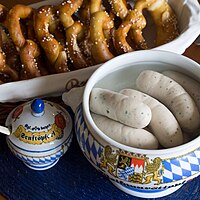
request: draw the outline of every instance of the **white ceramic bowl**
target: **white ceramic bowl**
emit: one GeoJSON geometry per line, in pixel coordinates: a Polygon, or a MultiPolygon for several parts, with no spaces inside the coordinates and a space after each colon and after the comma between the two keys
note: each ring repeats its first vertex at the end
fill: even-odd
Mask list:
{"type": "Polygon", "coordinates": [[[127,146],[119,143],[110,138],[101,131],[95,124],[91,116],[89,108],[89,98],[91,91],[94,87],[99,87],[117,91],[126,88],[135,88],[135,79],[143,69],[151,69],[160,72],[171,69],[186,73],[200,81],[200,65],[193,61],[181,55],[165,51],[151,50],[133,52],[122,55],[107,62],[95,71],[88,81],[84,90],[83,98],[83,102],[77,109],[75,116],[75,130],[78,142],[85,156],[94,167],[105,174],[117,187],[126,192],[135,196],[147,198],[152,197],[152,198],[165,196],[175,191],[188,181],[199,175],[200,171],[199,165],[200,161],[200,137],[180,146],[161,150],[144,150],[127,146]],[[121,160],[127,160],[126,165],[122,165],[121,160]],[[148,171],[150,164],[152,167],[152,172],[148,171]],[[150,181],[144,182],[148,179],[150,181]]]}

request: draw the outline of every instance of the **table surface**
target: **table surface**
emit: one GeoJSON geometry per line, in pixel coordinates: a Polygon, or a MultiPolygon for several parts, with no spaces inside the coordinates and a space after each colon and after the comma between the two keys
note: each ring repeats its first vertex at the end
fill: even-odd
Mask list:
{"type": "MultiPolygon", "coordinates": [[[[78,200],[85,199],[89,200],[104,199],[134,199],[139,200],[139,198],[128,195],[118,189],[105,177],[99,172],[93,168],[83,155],[74,136],[71,146],[67,152],[54,167],[45,171],[35,171],[28,168],[11,153],[6,144],[5,137],[4,135],[0,135],[0,192],[4,196],[0,195],[0,200],[4,200],[8,199],[13,200],[55,200],[61,199],[65,200],[78,200]]],[[[176,199],[187,200],[200,200],[200,178],[196,178],[183,186],[181,189],[170,195],[160,199],[165,200],[172,200],[176,199]]],[[[200,46],[193,44],[186,50],[187,51],[183,54],[200,63],[200,46]]],[[[18,3],[28,4],[38,2],[40,0],[1,0],[0,3],[3,4],[9,8],[18,3]]]]}

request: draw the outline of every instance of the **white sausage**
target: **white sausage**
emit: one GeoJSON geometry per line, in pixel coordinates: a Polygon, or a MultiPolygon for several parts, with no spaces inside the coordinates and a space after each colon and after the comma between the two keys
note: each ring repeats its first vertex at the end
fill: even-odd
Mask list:
{"type": "Polygon", "coordinates": [[[103,116],[92,113],[92,117],[94,121],[94,122],[99,129],[109,137],[114,140],[122,144],[137,148],[146,149],[157,149],[159,144],[158,141],[154,135],[147,131],[143,129],[136,129],[122,124],[118,122],[103,116]]]}
{"type": "Polygon", "coordinates": [[[144,103],[149,106],[152,112],[152,118],[150,123],[148,127],[152,130],[152,132],[156,137],[161,145],[166,148],[173,147],[180,145],[183,143],[183,135],[180,127],[176,119],[169,109],[164,105],[154,98],[146,94],[136,90],[130,89],[124,89],[119,92],[125,95],[130,96],[135,99],[144,103]]]}
{"type": "Polygon", "coordinates": [[[105,89],[97,88],[93,88],[90,97],[90,110],[95,113],[98,114],[102,115],[114,120],[135,128],[142,128],[146,127],[149,123],[151,119],[151,110],[147,105],[143,103],[133,99],[125,95],[112,91],[105,89]]]}
{"type": "Polygon", "coordinates": [[[150,95],[160,101],[168,107],[172,112],[175,116],[179,123],[181,128],[185,130],[187,132],[191,132],[197,129],[200,125],[200,117],[197,106],[196,105],[194,101],[189,94],[185,91],[183,87],[172,79],[160,73],[154,71],[148,70],[144,70],[146,71],[141,72],[137,79],[136,80],[136,85],[139,90],[150,95]]]}
{"type": "Polygon", "coordinates": [[[198,108],[198,109],[200,113],[200,83],[197,81],[182,73],[174,71],[164,71],[163,74],[171,78],[177,82],[188,92],[195,102],[198,108]]]}

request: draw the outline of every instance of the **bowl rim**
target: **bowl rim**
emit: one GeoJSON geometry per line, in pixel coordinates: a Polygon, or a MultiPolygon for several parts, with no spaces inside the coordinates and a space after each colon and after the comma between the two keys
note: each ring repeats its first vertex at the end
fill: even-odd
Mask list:
{"type": "MultiPolygon", "coordinates": [[[[133,59],[142,59],[140,62],[152,61],[157,62],[162,62],[179,66],[180,68],[185,69],[186,67],[180,66],[176,63],[175,65],[173,62],[174,59],[180,63],[184,64],[186,66],[190,65],[190,66],[194,71],[195,75],[198,70],[199,72],[199,80],[200,78],[200,64],[185,56],[171,52],[160,50],[142,50],[136,51],[118,56],[108,61],[103,64],[91,75],[86,84],[83,93],[83,100],[82,105],[84,120],[88,128],[88,124],[91,133],[96,133],[98,137],[99,137],[105,141],[109,144],[118,148],[131,152],[135,152],[143,154],[156,155],[162,155],[181,151],[186,153],[190,151],[191,152],[196,149],[200,148],[199,142],[200,144],[200,136],[184,144],[174,147],[163,149],[152,150],[146,149],[141,149],[133,147],[128,146],[120,143],[112,139],[100,130],[95,124],[91,116],[89,108],[89,99],[90,93],[92,89],[98,81],[105,77],[105,76],[100,73],[104,72],[107,75],[114,71],[116,71],[123,68],[123,64],[118,66],[114,64],[119,64],[121,60],[125,60],[129,63],[138,63],[133,59]],[[172,58],[167,60],[167,57],[171,57],[172,58]],[[161,61],[161,57],[165,59],[161,61]],[[149,59],[146,58],[147,55],[149,59]]],[[[127,67],[129,65],[126,63],[127,67]]]]}

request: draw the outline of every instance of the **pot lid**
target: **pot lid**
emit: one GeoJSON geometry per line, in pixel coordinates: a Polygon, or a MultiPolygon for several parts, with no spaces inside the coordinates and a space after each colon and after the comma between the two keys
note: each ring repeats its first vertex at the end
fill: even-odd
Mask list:
{"type": "Polygon", "coordinates": [[[40,99],[35,99],[25,103],[15,108],[8,116],[6,121],[6,125],[11,131],[11,135],[8,136],[8,139],[12,144],[20,149],[26,150],[37,151],[44,151],[62,144],[67,140],[72,132],[72,120],[69,114],[64,108],[57,104],[52,102],[40,99]]]}

